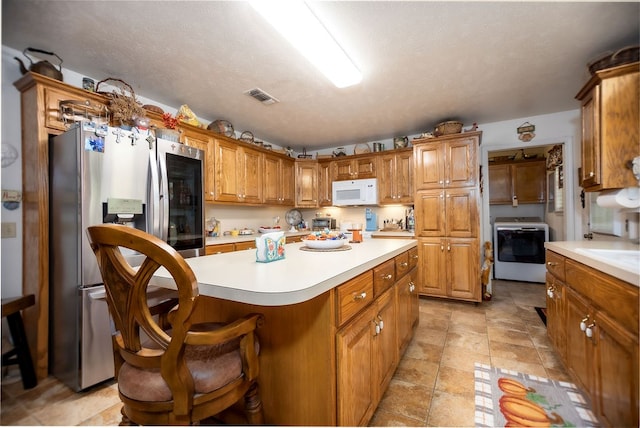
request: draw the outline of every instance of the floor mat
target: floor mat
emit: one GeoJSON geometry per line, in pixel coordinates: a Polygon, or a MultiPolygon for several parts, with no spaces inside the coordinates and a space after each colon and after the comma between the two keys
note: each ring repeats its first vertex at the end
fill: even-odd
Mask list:
{"type": "Polygon", "coordinates": [[[536,307],[535,308],[535,309],[538,314],[546,327],[547,324],[547,321],[546,308],[536,307]]]}
{"type": "Polygon", "coordinates": [[[562,382],[478,363],[475,363],[475,427],[532,426],[557,426],[592,427],[599,426],[597,419],[591,410],[590,404],[573,383],[562,382]]]}

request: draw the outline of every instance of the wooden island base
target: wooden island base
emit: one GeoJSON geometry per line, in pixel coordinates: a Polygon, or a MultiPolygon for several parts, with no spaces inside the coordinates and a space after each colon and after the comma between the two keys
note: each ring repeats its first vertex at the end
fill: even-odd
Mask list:
{"type": "Polygon", "coordinates": [[[260,343],[260,361],[259,390],[263,404],[266,424],[285,425],[305,425],[328,426],[336,426],[335,337],[335,315],[333,301],[334,290],[331,290],[309,301],[298,304],[278,307],[257,306],[202,296],[198,310],[198,315],[202,320],[231,321],[242,315],[253,312],[262,313],[265,318],[264,324],[258,331],[260,343]]]}

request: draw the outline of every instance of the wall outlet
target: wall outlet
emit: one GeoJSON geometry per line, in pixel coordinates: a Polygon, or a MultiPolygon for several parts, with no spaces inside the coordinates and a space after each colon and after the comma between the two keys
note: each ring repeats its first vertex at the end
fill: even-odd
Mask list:
{"type": "Polygon", "coordinates": [[[16,238],[16,223],[14,222],[2,222],[1,225],[1,237],[4,238],[16,238]]]}

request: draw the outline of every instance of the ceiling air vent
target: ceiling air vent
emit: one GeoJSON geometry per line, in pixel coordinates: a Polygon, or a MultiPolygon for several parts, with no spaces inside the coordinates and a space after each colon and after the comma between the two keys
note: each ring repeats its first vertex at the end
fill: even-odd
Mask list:
{"type": "Polygon", "coordinates": [[[248,95],[252,97],[262,103],[266,105],[271,105],[280,101],[259,88],[255,88],[244,92],[248,95]]]}

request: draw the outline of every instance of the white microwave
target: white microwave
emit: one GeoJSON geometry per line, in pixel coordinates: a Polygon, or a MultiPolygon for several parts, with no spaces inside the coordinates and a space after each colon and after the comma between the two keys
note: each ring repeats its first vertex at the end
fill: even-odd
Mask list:
{"type": "Polygon", "coordinates": [[[377,179],[361,179],[357,180],[334,181],[332,184],[332,204],[335,206],[373,205],[378,205],[378,192],[377,179]]]}

